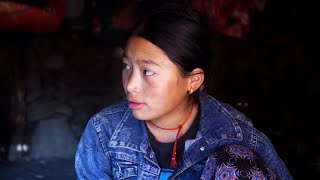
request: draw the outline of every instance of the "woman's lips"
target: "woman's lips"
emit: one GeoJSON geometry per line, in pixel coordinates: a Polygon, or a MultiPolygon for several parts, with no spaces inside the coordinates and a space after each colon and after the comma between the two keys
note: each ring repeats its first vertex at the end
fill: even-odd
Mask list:
{"type": "Polygon", "coordinates": [[[128,104],[129,108],[133,110],[137,110],[141,109],[144,105],[145,104],[141,103],[129,102],[128,104]]]}

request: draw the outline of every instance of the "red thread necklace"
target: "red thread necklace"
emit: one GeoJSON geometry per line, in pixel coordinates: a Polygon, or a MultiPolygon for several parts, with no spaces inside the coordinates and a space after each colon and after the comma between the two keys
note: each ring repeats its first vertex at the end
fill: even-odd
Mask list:
{"type": "Polygon", "coordinates": [[[171,163],[170,167],[173,169],[177,168],[178,166],[177,160],[176,159],[176,155],[177,143],[181,130],[183,126],[187,121],[190,117],[192,113],[193,109],[194,102],[193,104],[192,102],[191,110],[190,110],[188,115],[185,120],[184,120],[182,124],[181,124],[176,128],[166,128],[160,127],[155,124],[151,121],[149,121],[152,125],[160,129],[165,130],[178,130],[175,138],[172,154],[171,163]]]}

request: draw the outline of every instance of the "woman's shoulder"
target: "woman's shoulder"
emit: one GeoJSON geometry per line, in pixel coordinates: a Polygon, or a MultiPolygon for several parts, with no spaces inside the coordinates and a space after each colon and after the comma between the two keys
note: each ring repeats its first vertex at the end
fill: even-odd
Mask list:
{"type": "Polygon", "coordinates": [[[106,107],[99,111],[91,117],[90,122],[93,123],[96,127],[106,124],[109,126],[116,126],[120,121],[125,113],[129,110],[130,110],[127,105],[127,101],[126,100],[122,100],[122,101],[117,102],[106,107]]]}
{"type": "Polygon", "coordinates": [[[99,111],[97,114],[101,115],[105,115],[119,113],[124,112],[128,110],[128,108],[127,104],[128,104],[127,100],[123,100],[118,102],[117,102],[113,104],[111,104],[99,111]]]}
{"type": "Polygon", "coordinates": [[[261,179],[259,178],[266,179],[277,179],[276,175],[270,168],[266,166],[262,159],[259,155],[249,148],[242,145],[234,144],[229,144],[231,145],[226,145],[219,148],[209,157],[206,163],[206,166],[204,170],[202,175],[203,179],[210,179],[217,178],[221,177],[222,178],[227,176],[232,179],[261,179]]]}
{"type": "Polygon", "coordinates": [[[216,99],[212,96],[209,94],[205,93],[201,93],[200,96],[200,101],[202,101],[202,106],[207,106],[212,107],[208,110],[211,111],[213,107],[213,109],[219,109],[219,112],[226,114],[227,114],[227,116],[238,121],[244,122],[246,124],[250,126],[254,126],[252,124],[252,120],[242,112],[235,107],[233,106],[229,103],[216,99]]]}
{"type": "Polygon", "coordinates": [[[233,118],[237,120],[245,123],[251,126],[253,126],[252,121],[249,117],[235,107],[228,103],[220,101],[221,104],[233,118]]]}

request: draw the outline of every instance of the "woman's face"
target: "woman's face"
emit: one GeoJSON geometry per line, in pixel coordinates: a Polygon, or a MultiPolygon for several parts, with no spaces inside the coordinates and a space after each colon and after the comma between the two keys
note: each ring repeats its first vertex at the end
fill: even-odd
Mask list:
{"type": "Polygon", "coordinates": [[[169,60],[168,56],[159,48],[146,39],[137,36],[133,36],[128,40],[123,59],[123,66],[122,77],[123,85],[129,104],[128,104],[135,118],[142,120],[160,120],[171,119],[180,113],[186,108],[188,97],[187,90],[189,89],[188,84],[188,77],[183,77],[175,64],[169,60]]]}

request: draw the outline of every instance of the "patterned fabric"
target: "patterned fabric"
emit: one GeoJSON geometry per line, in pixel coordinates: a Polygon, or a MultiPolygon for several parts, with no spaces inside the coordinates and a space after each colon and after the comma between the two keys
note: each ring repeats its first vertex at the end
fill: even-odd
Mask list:
{"type": "Polygon", "coordinates": [[[273,180],[277,179],[275,174],[270,168],[266,167],[258,155],[249,149],[241,145],[229,145],[218,149],[218,151],[207,160],[205,168],[201,177],[202,180],[216,179],[217,180],[235,180],[239,179],[244,180],[273,180]]]}

